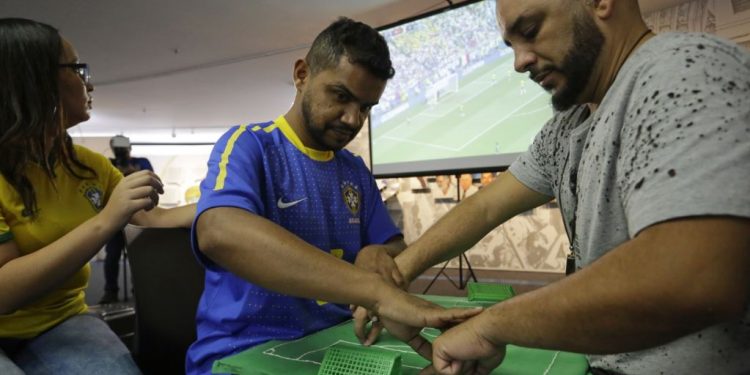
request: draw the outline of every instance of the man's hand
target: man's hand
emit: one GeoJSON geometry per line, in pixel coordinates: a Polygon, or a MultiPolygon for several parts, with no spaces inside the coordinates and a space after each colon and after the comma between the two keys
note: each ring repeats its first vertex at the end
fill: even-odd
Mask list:
{"type": "Polygon", "coordinates": [[[371,315],[365,308],[358,306],[352,306],[353,310],[353,323],[355,335],[363,346],[370,346],[375,342],[383,328],[382,322],[376,317],[371,315]],[[367,327],[369,322],[373,322],[369,328],[369,332],[367,327]]]}
{"type": "Polygon", "coordinates": [[[386,291],[373,310],[389,333],[398,339],[405,342],[413,349],[428,360],[432,360],[432,345],[420,334],[423,327],[446,328],[464,321],[480,313],[483,309],[479,308],[468,309],[458,308],[446,309],[428,301],[392,288],[386,291]]]}
{"type": "Polygon", "coordinates": [[[505,344],[495,345],[481,333],[487,332],[488,327],[482,328],[482,315],[470,320],[448,330],[438,337],[432,344],[433,351],[432,364],[424,369],[420,374],[464,374],[483,375],[488,374],[502,362],[505,356],[505,344]]]}
{"type": "MultiPolygon", "coordinates": [[[[361,249],[357,256],[354,264],[359,267],[376,273],[380,275],[386,283],[393,285],[403,290],[408,289],[408,284],[403,277],[389,252],[389,245],[370,245],[361,249]]],[[[363,308],[358,306],[350,306],[353,312],[354,329],[355,335],[362,345],[368,346],[374,343],[382,330],[383,326],[379,319],[370,312],[363,308]],[[372,322],[369,331],[367,330],[368,322],[372,322]]]]}
{"type": "Polygon", "coordinates": [[[425,338],[421,335],[422,327],[416,326],[411,326],[407,324],[403,324],[396,321],[384,318],[382,320],[382,326],[386,327],[386,328],[391,335],[406,343],[418,354],[429,361],[432,360],[433,355],[432,348],[432,344],[425,338]]]}
{"type": "Polygon", "coordinates": [[[360,250],[354,262],[355,266],[377,273],[388,283],[396,286],[403,290],[408,289],[408,284],[402,275],[392,257],[389,253],[389,249],[388,245],[369,245],[360,250]]]}

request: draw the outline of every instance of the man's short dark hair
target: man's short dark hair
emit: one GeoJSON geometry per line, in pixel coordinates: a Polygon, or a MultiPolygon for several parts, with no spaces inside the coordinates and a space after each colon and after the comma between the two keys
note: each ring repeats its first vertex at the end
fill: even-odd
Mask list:
{"type": "Polygon", "coordinates": [[[342,56],[346,56],[350,63],[362,65],[371,73],[380,79],[387,80],[393,77],[395,73],[391,63],[389,50],[384,38],[374,29],[364,23],[341,17],[330,25],[316,37],[306,57],[306,61],[313,75],[323,70],[337,67],[342,56]]]}

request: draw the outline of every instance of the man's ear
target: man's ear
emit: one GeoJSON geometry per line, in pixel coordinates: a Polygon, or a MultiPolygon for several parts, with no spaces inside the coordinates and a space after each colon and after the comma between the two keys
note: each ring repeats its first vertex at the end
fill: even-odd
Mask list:
{"type": "Polygon", "coordinates": [[[310,73],[308,65],[304,59],[299,59],[294,62],[293,77],[294,84],[298,91],[302,89],[302,87],[306,84],[310,77],[310,73]]]}
{"type": "Polygon", "coordinates": [[[611,17],[616,0],[590,0],[586,2],[592,7],[592,12],[594,15],[596,17],[603,20],[607,19],[611,17]]]}

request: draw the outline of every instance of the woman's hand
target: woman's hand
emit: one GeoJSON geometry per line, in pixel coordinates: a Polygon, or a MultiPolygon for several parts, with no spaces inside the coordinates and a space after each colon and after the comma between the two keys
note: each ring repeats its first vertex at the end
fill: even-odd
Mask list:
{"type": "Polygon", "coordinates": [[[143,170],[124,177],[114,190],[101,214],[105,216],[109,222],[116,224],[118,228],[124,227],[128,222],[133,214],[141,210],[150,210],[158,205],[159,199],[159,195],[164,192],[162,184],[158,176],[153,171],[143,170]]]}

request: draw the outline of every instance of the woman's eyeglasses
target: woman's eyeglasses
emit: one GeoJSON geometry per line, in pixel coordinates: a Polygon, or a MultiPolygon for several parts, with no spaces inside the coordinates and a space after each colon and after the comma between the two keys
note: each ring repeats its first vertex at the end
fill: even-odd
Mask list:
{"type": "Polygon", "coordinates": [[[89,84],[90,79],[91,77],[89,68],[88,64],[84,63],[70,63],[68,64],[59,64],[58,66],[61,68],[71,68],[82,79],[85,84],[89,84]]]}

